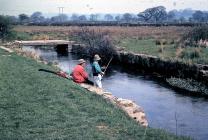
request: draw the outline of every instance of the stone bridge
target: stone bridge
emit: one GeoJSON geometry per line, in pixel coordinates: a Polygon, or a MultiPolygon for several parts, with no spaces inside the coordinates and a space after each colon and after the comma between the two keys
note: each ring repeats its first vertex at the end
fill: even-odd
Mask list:
{"type": "Polygon", "coordinates": [[[17,45],[24,46],[51,46],[55,48],[57,50],[55,51],[62,52],[68,52],[69,49],[71,49],[71,45],[75,43],[75,41],[59,40],[33,40],[31,41],[15,41],[16,46],[17,45]]]}

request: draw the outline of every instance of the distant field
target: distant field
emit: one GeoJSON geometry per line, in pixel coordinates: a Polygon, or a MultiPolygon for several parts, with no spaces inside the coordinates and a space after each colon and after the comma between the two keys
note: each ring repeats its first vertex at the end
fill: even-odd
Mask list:
{"type": "MultiPolygon", "coordinates": [[[[108,31],[111,36],[114,37],[132,37],[137,39],[152,38],[159,39],[164,38],[173,39],[177,39],[186,32],[190,30],[192,28],[190,27],[183,27],[173,26],[153,27],[146,26],[134,27],[130,27],[108,26],[104,26],[100,27],[96,26],[90,26],[87,28],[94,30],[101,31],[108,31]]],[[[80,30],[81,28],[82,27],[74,26],[17,26],[16,25],[15,30],[19,32],[36,33],[61,33],[67,35],[71,35],[76,31],[80,30]]]]}

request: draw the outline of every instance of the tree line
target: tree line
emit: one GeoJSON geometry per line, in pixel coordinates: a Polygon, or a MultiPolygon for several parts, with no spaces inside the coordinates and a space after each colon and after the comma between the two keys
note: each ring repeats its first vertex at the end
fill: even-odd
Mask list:
{"type": "Polygon", "coordinates": [[[18,15],[18,17],[12,16],[7,16],[8,19],[14,24],[46,24],[46,25],[71,22],[74,23],[78,23],[105,22],[128,23],[144,23],[142,24],[149,23],[155,24],[166,23],[207,23],[208,21],[208,12],[204,12],[199,10],[194,12],[191,17],[187,18],[182,16],[178,17],[176,11],[172,10],[172,11],[167,12],[165,7],[163,6],[156,6],[158,7],[149,8],[137,14],[126,13],[114,16],[115,15],[110,14],[106,14],[103,16],[101,18],[99,14],[84,15],[72,14],[71,17],[70,17],[65,14],[60,14],[56,16],[54,16],[50,18],[44,17],[42,13],[40,12],[35,12],[31,15],[23,14],[18,15]]]}

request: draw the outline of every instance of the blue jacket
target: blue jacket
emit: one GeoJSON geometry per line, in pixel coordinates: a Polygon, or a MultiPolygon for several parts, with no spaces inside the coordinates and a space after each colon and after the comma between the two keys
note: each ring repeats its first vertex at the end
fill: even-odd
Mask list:
{"type": "Polygon", "coordinates": [[[98,76],[98,73],[99,75],[102,71],[100,66],[97,61],[94,61],[92,65],[92,68],[93,76],[98,76]]]}

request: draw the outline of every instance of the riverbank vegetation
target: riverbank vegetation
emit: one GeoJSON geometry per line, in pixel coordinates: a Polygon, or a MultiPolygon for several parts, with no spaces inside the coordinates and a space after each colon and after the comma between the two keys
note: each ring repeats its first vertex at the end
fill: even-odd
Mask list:
{"type": "Polygon", "coordinates": [[[81,27],[81,30],[76,32],[75,33],[74,38],[87,46],[87,52],[88,57],[90,57],[93,61],[93,58],[95,54],[99,54],[101,56],[102,60],[102,62],[106,62],[106,63],[110,60],[108,59],[112,57],[116,54],[116,50],[115,47],[114,47],[108,31],[102,32],[98,30],[97,31],[93,30],[89,30],[89,28],[85,27],[81,27]],[[106,57],[107,56],[109,57],[106,57]]]}
{"type": "Polygon", "coordinates": [[[170,77],[172,78],[167,78],[166,81],[172,86],[176,88],[177,88],[189,91],[192,93],[194,94],[192,95],[202,95],[207,96],[208,94],[208,90],[207,86],[192,79],[186,79],[176,78],[170,77]]]}
{"type": "Polygon", "coordinates": [[[0,15],[0,43],[4,43],[9,41],[18,40],[29,40],[32,38],[29,36],[30,35],[24,32],[18,32],[14,30],[13,31],[14,24],[13,26],[11,20],[8,16],[4,16],[0,15]]]}
{"type": "Polygon", "coordinates": [[[160,130],[148,128],[145,129],[137,124],[122,111],[99,96],[79,87],[78,85],[66,79],[58,77],[54,75],[38,71],[39,68],[50,69],[55,69],[26,57],[18,56],[13,53],[8,53],[0,49],[0,94],[0,121],[0,139],[80,139],[162,139],[166,140],[181,139],[188,139],[183,137],[178,137],[160,130]]]}
{"type": "Polygon", "coordinates": [[[9,18],[4,16],[0,15],[0,42],[3,42],[7,40],[11,40],[13,39],[15,35],[14,36],[14,31],[12,31],[12,26],[10,21],[9,18]]]}

